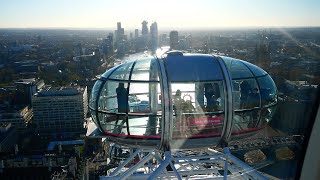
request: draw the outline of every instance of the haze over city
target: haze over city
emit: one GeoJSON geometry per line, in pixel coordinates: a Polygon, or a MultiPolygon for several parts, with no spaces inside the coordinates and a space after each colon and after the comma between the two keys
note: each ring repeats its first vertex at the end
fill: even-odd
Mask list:
{"type": "Polygon", "coordinates": [[[19,0],[9,0],[11,1],[0,0],[0,28],[62,28],[109,29],[114,28],[115,22],[123,22],[126,28],[135,28],[140,27],[141,20],[156,21],[164,28],[178,29],[183,28],[195,29],[208,28],[261,27],[275,27],[320,26],[320,13],[318,13],[318,7],[320,7],[320,1],[314,0],[299,1],[297,0],[271,0],[267,1],[245,0],[233,0],[221,1],[201,0],[195,1],[183,0],[171,1],[167,0],[161,1],[152,1],[142,0],[136,1],[122,0],[116,1],[104,0],[71,0],[67,1],[59,0],[52,1],[32,0],[27,1],[19,0]]]}

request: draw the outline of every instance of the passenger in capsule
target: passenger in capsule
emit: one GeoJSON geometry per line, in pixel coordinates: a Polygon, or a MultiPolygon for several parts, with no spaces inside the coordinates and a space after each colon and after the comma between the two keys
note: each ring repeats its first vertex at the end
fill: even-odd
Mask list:
{"type": "Polygon", "coordinates": [[[247,81],[243,81],[240,85],[240,107],[241,109],[245,109],[248,108],[250,89],[251,89],[250,85],[247,81]]]}
{"type": "Polygon", "coordinates": [[[207,106],[206,107],[207,111],[210,111],[217,110],[217,106],[218,104],[216,95],[217,95],[214,88],[212,84],[208,83],[207,83],[203,86],[205,87],[204,94],[206,98],[207,102],[207,106]]]}
{"type": "Polygon", "coordinates": [[[118,87],[116,89],[117,96],[118,108],[118,112],[127,112],[129,107],[128,102],[128,93],[126,88],[124,88],[124,83],[119,83],[118,87]]]}
{"type": "MultiPolygon", "coordinates": [[[[124,83],[119,83],[118,87],[116,89],[117,96],[118,108],[118,112],[124,113],[128,111],[129,107],[128,100],[128,92],[126,88],[124,87],[124,83]]],[[[113,133],[120,134],[122,130],[123,126],[126,121],[126,120],[124,116],[119,116],[121,117],[118,117],[115,123],[115,125],[113,133]],[[121,122],[118,126],[118,121],[121,120],[121,122]]]]}
{"type": "Polygon", "coordinates": [[[259,103],[260,99],[258,88],[254,88],[249,95],[248,100],[250,108],[251,107],[259,107],[259,103]]]}
{"type": "MultiPolygon", "coordinates": [[[[249,95],[248,100],[248,104],[250,108],[259,107],[260,103],[260,97],[259,93],[258,88],[253,88],[253,89],[249,95]]],[[[251,116],[252,116],[250,121],[248,125],[248,128],[253,128],[255,127],[258,120],[258,111],[256,110],[252,110],[251,116]]]]}
{"type": "Polygon", "coordinates": [[[180,115],[181,115],[182,107],[184,103],[184,101],[181,96],[181,91],[178,89],[176,92],[176,93],[173,98],[174,102],[173,109],[174,109],[177,116],[180,115]]]}

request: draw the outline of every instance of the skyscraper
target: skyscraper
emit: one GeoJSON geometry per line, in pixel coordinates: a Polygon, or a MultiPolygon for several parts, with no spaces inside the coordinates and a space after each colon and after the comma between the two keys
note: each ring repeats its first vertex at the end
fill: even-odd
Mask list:
{"type": "Polygon", "coordinates": [[[120,30],[121,28],[121,22],[117,22],[117,30],[120,30]]]}
{"type": "Polygon", "coordinates": [[[111,56],[113,53],[113,48],[114,50],[113,43],[113,36],[108,35],[106,39],[103,39],[102,46],[102,51],[105,56],[111,56]]]}
{"type": "Polygon", "coordinates": [[[135,38],[136,40],[139,36],[138,29],[135,29],[135,38]]]}
{"type": "Polygon", "coordinates": [[[134,33],[130,32],[130,39],[133,39],[133,34],[134,33]]]}
{"type": "Polygon", "coordinates": [[[158,46],[158,30],[157,23],[155,22],[153,22],[150,27],[151,41],[151,48],[152,50],[156,50],[158,46]]]}
{"type": "Polygon", "coordinates": [[[178,48],[179,42],[178,42],[179,40],[178,31],[171,31],[170,34],[170,50],[177,50],[178,48]]]}
{"type": "Polygon", "coordinates": [[[144,20],[142,23],[142,35],[147,35],[149,33],[148,26],[147,27],[148,23],[148,22],[144,20]]]}
{"type": "Polygon", "coordinates": [[[121,22],[118,22],[117,25],[117,29],[115,34],[116,36],[116,44],[117,44],[121,41],[123,40],[124,36],[124,28],[121,28],[121,22]]]}
{"type": "Polygon", "coordinates": [[[144,20],[142,23],[142,30],[141,34],[142,32],[141,41],[141,46],[145,49],[147,49],[149,44],[148,45],[149,41],[149,32],[147,24],[148,26],[148,22],[144,20]]]}

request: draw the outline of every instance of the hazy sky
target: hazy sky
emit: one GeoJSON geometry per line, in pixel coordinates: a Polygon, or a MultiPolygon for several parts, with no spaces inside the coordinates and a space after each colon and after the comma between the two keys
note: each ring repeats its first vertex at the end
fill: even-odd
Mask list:
{"type": "Polygon", "coordinates": [[[122,26],[126,29],[138,28],[141,29],[141,22],[146,19],[150,25],[152,21],[157,21],[159,28],[201,28],[232,27],[261,26],[265,27],[274,26],[320,26],[320,0],[191,0],[160,0],[156,1],[150,0],[51,0],[0,0],[0,28],[25,28],[46,27],[52,28],[56,27],[77,28],[110,28],[115,29],[117,22],[122,22],[122,26]]]}

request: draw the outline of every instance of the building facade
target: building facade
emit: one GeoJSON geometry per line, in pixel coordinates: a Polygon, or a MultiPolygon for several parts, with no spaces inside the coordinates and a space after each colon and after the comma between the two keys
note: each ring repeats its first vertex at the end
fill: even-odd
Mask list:
{"type": "Polygon", "coordinates": [[[151,43],[151,48],[152,50],[156,50],[158,46],[158,27],[156,22],[153,22],[150,27],[151,43]]]}
{"type": "Polygon", "coordinates": [[[87,114],[88,110],[87,88],[74,87],[70,87],[52,88],[48,87],[43,90],[39,92],[32,98],[32,102],[34,113],[34,119],[33,123],[36,124],[38,133],[45,136],[47,135],[53,138],[64,138],[73,137],[78,135],[84,131],[83,126],[84,120],[87,114]]]}
{"type": "Polygon", "coordinates": [[[3,123],[1,124],[0,125],[0,152],[12,152],[17,141],[17,137],[16,128],[11,125],[11,123],[3,123]]]}
{"type": "Polygon", "coordinates": [[[142,28],[141,32],[143,36],[146,35],[148,35],[149,32],[148,27],[148,22],[147,21],[143,21],[142,24],[142,28]]]}
{"type": "Polygon", "coordinates": [[[178,49],[179,41],[178,31],[171,31],[170,34],[170,50],[176,50],[178,49]]]}
{"type": "Polygon", "coordinates": [[[26,130],[27,129],[27,125],[32,121],[33,115],[33,110],[27,106],[26,106],[22,108],[13,109],[9,111],[8,110],[0,111],[0,122],[3,123],[11,123],[12,126],[15,126],[18,132],[22,132],[26,130]]]}

